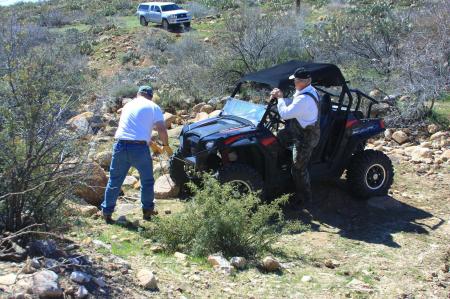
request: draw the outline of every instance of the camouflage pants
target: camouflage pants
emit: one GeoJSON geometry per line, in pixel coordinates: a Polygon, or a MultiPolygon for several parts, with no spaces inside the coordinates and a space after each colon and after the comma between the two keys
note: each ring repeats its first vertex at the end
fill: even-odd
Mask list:
{"type": "Polygon", "coordinates": [[[312,194],[308,169],[308,165],[313,151],[320,139],[320,128],[318,124],[314,126],[309,126],[303,129],[299,126],[293,126],[294,145],[292,155],[293,163],[291,171],[296,189],[297,199],[302,199],[308,201],[312,201],[312,194]]]}

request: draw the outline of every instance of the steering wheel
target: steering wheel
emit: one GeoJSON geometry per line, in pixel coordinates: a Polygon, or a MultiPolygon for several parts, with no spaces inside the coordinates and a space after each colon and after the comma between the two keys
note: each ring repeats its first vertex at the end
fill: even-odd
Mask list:
{"type": "Polygon", "coordinates": [[[274,98],[270,100],[270,101],[267,108],[268,112],[267,116],[269,121],[266,125],[267,128],[272,128],[276,130],[274,131],[278,131],[280,123],[281,124],[285,124],[285,122],[280,116],[277,109],[277,103],[278,99],[274,98]]]}

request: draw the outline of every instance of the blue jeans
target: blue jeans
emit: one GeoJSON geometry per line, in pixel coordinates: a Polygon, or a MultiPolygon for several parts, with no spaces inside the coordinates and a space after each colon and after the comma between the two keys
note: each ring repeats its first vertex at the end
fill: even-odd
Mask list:
{"type": "Polygon", "coordinates": [[[131,166],[135,167],[139,172],[141,184],[141,198],[142,208],[148,210],[154,208],[154,183],[152,159],[149,148],[146,144],[128,144],[119,141],[114,144],[112,159],[110,167],[110,175],[105,192],[104,200],[101,205],[103,213],[109,215],[113,213],[123,182],[131,166]]]}

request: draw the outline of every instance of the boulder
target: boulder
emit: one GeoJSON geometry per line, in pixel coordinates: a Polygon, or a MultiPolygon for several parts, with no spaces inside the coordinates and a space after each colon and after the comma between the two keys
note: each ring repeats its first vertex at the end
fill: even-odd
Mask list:
{"type": "Polygon", "coordinates": [[[220,114],[222,110],[216,110],[212,111],[211,113],[209,113],[208,117],[211,118],[219,116],[219,114],[220,114]]]}
{"type": "Polygon", "coordinates": [[[226,259],[221,255],[210,255],[209,257],[208,255],[208,260],[209,264],[213,266],[214,268],[215,269],[223,272],[227,274],[231,274],[234,270],[234,268],[228,260],[226,259]]]}
{"type": "Polygon", "coordinates": [[[92,206],[88,205],[89,206],[80,206],[76,209],[78,209],[80,215],[84,217],[90,217],[98,212],[99,210],[96,206],[92,206]]]}
{"type": "Polygon", "coordinates": [[[92,112],[85,112],[80,114],[79,114],[69,119],[66,124],[70,127],[69,128],[76,132],[80,135],[86,135],[91,134],[93,133],[92,129],[90,125],[90,122],[94,115],[94,113],[92,112]]]}
{"type": "Polygon", "coordinates": [[[175,252],[174,255],[175,256],[177,260],[181,261],[185,261],[186,260],[188,256],[186,254],[179,252],[175,252]]]}
{"type": "Polygon", "coordinates": [[[238,269],[243,269],[245,268],[247,264],[247,260],[243,257],[232,257],[230,261],[231,265],[238,269]]]}
{"type": "Polygon", "coordinates": [[[444,150],[444,151],[441,156],[440,156],[443,161],[449,161],[450,159],[450,149],[448,149],[444,150]]]}
{"type": "Polygon", "coordinates": [[[76,298],[78,298],[82,299],[83,298],[87,298],[89,295],[89,293],[85,286],[81,285],[78,289],[76,293],[75,292],[76,298]]]}
{"type": "Polygon", "coordinates": [[[73,271],[70,276],[70,279],[75,282],[79,284],[83,284],[87,283],[91,280],[91,276],[83,272],[79,271],[73,271]]]}
{"type": "Polygon", "coordinates": [[[166,127],[166,128],[170,129],[171,128],[173,123],[175,123],[176,119],[176,115],[174,115],[168,112],[165,112],[164,115],[164,119],[166,127]]]}
{"type": "Polygon", "coordinates": [[[172,198],[178,196],[180,189],[172,180],[169,174],[166,174],[161,176],[155,181],[154,189],[155,197],[157,199],[165,199],[172,198]]]}
{"type": "Polygon", "coordinates": [[[436,124],[431,124],[427,126],[427,129],[428,133],[432,134],[436,134],[434,133],[438,132],[439,128],[436,124]]]}
{"type": "Polygon", "coordinates": [[[138,178],[137,180],[134,176],[126,176],[124,181],[123,184],[124,187],[128,187],[133,188],[134,184],[136,184],[138,182],[138,178]]]}
{"type": "Polygon", "coordinates": [[[433,152],[431,149],[418,146],[416,146],[415,149],[412,150],[411,155],[411,161],[416,162],[420,162],[431,163],[433,160],[433,152]]]}
{"type": "Polygon", "coordinates": [[[193,121],[196,122],[204,120],[210,117],[209,116],[206,112],[200,112],[198,113],[197,113],[193,121]]]}
{"type": "Polygon", "coordinates": [[[396,131],[392,134],[392,139],[397,142],[397,143],[401,145],[401,144],[405,143],[408,139],[408,137],[406,133],[400,130],[396,131]]]}
{"type": "Polygon", "coordinates": [[[303,275],[301,281],[304,282],[310,282],[312,281],[312,277],[308,275],[304,275],[304,277],[303,275]]]}
{"type": "Polygon", "coordinates": [[[58,276],[55,272],[48,270],[43,270],[36,273],[33,277],[32,287],[31,289],[34,296],[41,298],[62,298],[63,294],[63,290],[59,287],[58,280],[58,276]]]}
{"type": "Polygon", "coordinates": [[[168,134],[169,138],[178,138],[181,132],[183,127],[182,126],[178,126],[172,129],[168,130],[168,134]]]}
{"type": "Polygon", "coordinates": [[[192,107],[192,111],[195,113],[196,113],[200,112],[201,108],[205,105],[207,104],[203,102],[201,103],[199,103],[192,107]]]}
{"type": "Polygon", "coordinates": [[[430,136],[430,141],[438,140],[447,135],[447,132],[441,131],[439,131],[435,133],[430,136]]]}
{"type": "Polygon", "coordinates": [[[380,96],[381,94],[382,93],[378,90],[377,89],[370,91],[369,96],[375,98],[380,96]]]}
{"type": "Polygon", "coordinates": [[[138,271],[136,276],[138,281],[139,285],[146,289],[157,289],[157,279],[156,277],[150,269],[142,269],[138,271]]]}
{"type": "Polygon", "coordinates": [[[74,194],[84,199],[88,203],[95,206],[99,206],[103,200],[105,188],[109,179],[106,176],[104,171],[98,163],[94,162],[88,164],[84,166],[83,171],[83,176],[84,180],[78,183],[74,190],[74,194]]]}
{"type": "Polygon", "coordinates": [[[371,111],[370,115],[372,118],[383,117],[387,115],[390,109],[390,105],[386,103],[379,103],[381,104],[374,105],[371,111]]]}
{"type": "Polygon", "coordinates": [[[200,112],[204,112],[208,114],[209,114],[214,111],[214,107],[208,104],[203,105],[200,109],[200,112]]]}
{"type": "Polygon", "coordinates": [[[110,151],[102,151],[104,152],[100,152],[95,155],[94,159],[101,167],[105,169],[109,169],[111,163],[112,157],[112,152],[110,151]]]}
{"type": "Polygon", "coordinates": [[[8,273],[10,274],[2,275],[0,277],[0,286],[4,286],[13,285],[16,281],[16,277],[17,275],[13,273],[8,273]]]}
{"type": "Polygon", "coordinates": [[[263,259],[262,264],[263,269],[269,272],[277,271],[281,269],[281,265],[278,260],[270,256],[268,256],[263,259]]]}

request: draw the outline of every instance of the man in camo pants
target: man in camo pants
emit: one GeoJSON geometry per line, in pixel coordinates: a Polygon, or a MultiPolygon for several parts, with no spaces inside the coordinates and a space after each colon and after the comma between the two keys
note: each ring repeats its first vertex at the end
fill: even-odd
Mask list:
{"type": "Polygon", "coordinates": [[[310,72],[303,68],[299,68],[288,78],[294,81],[296,91],[292,99],[283,98],[283,92],[276,88],[271,92],[271,96],[278,99],[278,103],[277,107],[281,118],[287,121],[286,128],[291,140],[293,141],[293,159],[292,174],[296,189],[296,202],[308,201],[312,201],[312,194],[308,169],[308,165],[313,151],[320,139],[320,113],[319,96],[316,90],[311,85],[312,80],[310,72]]]}

